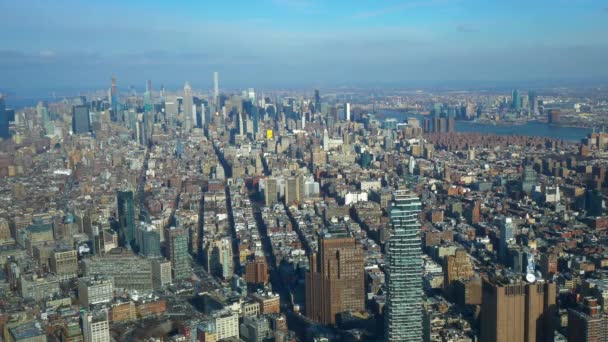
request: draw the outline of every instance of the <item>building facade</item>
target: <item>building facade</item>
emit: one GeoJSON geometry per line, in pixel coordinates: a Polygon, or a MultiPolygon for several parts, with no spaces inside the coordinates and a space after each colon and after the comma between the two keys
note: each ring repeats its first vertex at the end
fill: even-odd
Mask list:
{"type": "Polygon", "coordinates": [[[387,341],[422,341],[422,266],[420,230],[418,215],[421,209],[421,203],[416,195],[403,190],[395,191],[390,211],[392,233],[387,244],[386,255],[386,277],[387,289],[385,314],[385,337],[387,341]]]}

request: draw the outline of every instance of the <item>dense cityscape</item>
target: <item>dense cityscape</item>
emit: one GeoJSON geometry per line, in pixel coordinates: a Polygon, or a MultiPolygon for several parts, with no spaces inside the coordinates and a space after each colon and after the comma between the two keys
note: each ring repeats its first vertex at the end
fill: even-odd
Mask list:
{"type": "Polygon", "coordinates": [[[608,89],[604,89],[422,90],[223,90],[219,72],[209,76],[212,88],[195,90],[187,81],[181,90],[169,91],[148,81],[143,93],[120,87],[116,76],[106,90],[37,103],[35,107],[6,108],[10,97],[0,97],[0,321],[5,341],[458,341],[605,341],[608,337],[608,278],[606,188],[608,135],[601,128],[608,120],[608,89]]]}

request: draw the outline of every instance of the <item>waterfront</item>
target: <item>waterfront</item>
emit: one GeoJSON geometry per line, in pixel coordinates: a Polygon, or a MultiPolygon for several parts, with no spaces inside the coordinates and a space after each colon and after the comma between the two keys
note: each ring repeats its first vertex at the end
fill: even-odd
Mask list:
{"type": "MultiPolygon", "coordinates": [[[[462,132],[467,133],[471,132],[504,135],[514,135],[535,136],[556,139],[561,139],[567,141],[577,142],[592,132],[593,129],[573,127],[564,127],[535,122],[528,122],[524,124],[517,124],[510,125],[504,124],[496,125],[485,123],[481,123],[470,121],[455,121],[455,128],[456,132],[462,132]]],[[[416,114],[389,110],[385,110],[380,113],[387,118],[393,118],[399,121],[407,120],[407,118],[412,117],[418,118],[421,122],[427,116],[416,114]]]]}

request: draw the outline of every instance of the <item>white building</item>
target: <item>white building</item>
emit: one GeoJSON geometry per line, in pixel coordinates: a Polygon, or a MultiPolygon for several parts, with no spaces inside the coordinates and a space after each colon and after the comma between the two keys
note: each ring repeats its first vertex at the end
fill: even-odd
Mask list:
{"type": "Polygon", "coordinates": [[[95,276],[90,277],[86,277],[78,279],[78,296],[80,305],[87,307],[94,304],[105,303],[112,301],[114,288],[113,284],[113,280],[111,277],[95,276]]]}
{"type": "Polygon", "coordinates": [[[82,322],[82,327],[84,339],[85,342],[109,342],[111,341],[110,337],[108,315],[107,309],[102,309],[91,312],[84,312],[81,314],[82,322]]]}

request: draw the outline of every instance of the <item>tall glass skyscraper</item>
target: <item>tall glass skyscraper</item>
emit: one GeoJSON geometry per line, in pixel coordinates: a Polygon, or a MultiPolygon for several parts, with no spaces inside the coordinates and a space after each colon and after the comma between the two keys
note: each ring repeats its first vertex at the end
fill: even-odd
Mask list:
{"type": "Polygon", "coordinates": [[[120,233],[122,236],[126,244],[130,244],[135,238],[135,219],[134,196],[132,191],[118,191],[117,195],[118,217],[120,233]]]}
{"type": "Polygon", "coordinates": [[[390,210],[390,216],[392,228],[391,236],[387,244],[386,257],[386,275],[387,291],[385,315],[385,337],[387,341],[422,341],[422,265],[420,227],[418,216],[421,209],[420,199],[414,194],[406,190],[398,190],[393,195],[393,200],[390,210]]]}

